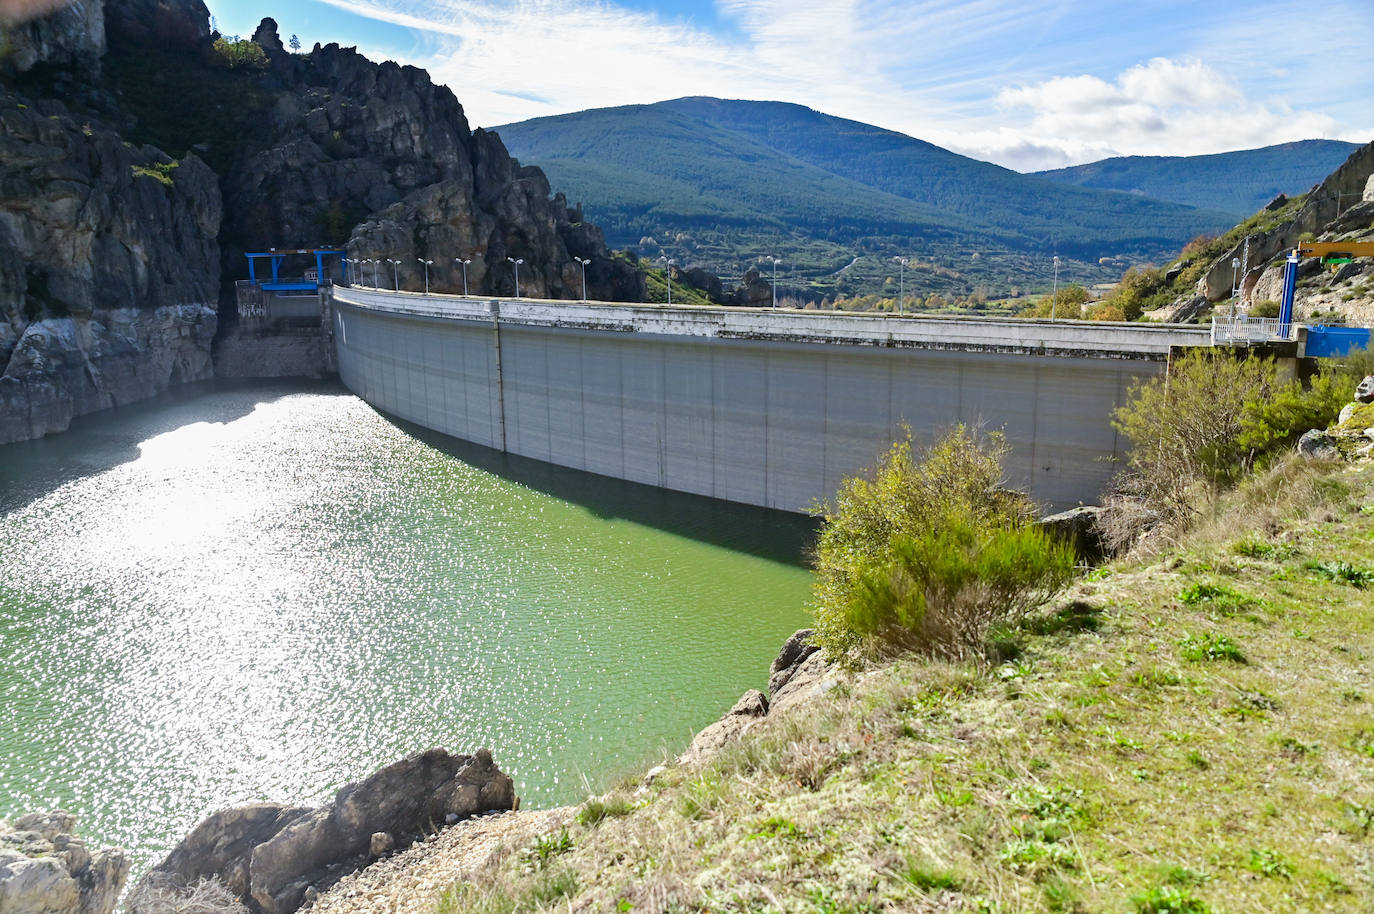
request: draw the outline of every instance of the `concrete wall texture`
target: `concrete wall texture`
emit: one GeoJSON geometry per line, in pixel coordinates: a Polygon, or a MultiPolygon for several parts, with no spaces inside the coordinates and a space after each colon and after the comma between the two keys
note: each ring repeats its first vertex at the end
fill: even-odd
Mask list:
{"type": "MultiPolygon", "coordinates": [[[[626,308],[613,321],[590,306],[549,317],[549,303],[536,303],[522,316],[521,303],[453,300],[338,290],[335,294],[334,334],[341,379],[348,388],[380,410],[458,438],[543,461],[666,488],[794,512],[833,495],[843,479],[872,465],[908,424],[920,442],[961,421],[1004,430],[1013,449],[1008,480],[1053,510],[1098,500],[1124,447],[1109,420],[1132,380],[1163,372],[1168,345],[1161,351],[1043,355],[1043,346],[901,346],[838,342],[791,342],[785,331],[738,336],[639,331],[618,324],[626,308]]],[[[654,309],[661,321],[678,309],[654,309]]],[[[790,337],[814,341],[815,333],[797,333],[790,337]]]]}

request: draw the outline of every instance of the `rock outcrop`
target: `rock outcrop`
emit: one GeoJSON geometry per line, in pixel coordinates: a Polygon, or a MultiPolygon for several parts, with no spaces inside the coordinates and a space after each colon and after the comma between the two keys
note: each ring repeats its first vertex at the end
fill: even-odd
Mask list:
{"type": "MultiPolygon", "coordinates": [[[[1265,231],[1249,235],[1248,272],[1240,281],[1247,286],[1267,282],[1260,274],[1281,271],[1281,263],[1270,262],[1295,246],[1303,234],[1342,230],[1340,223],[1348,223],[1350,228],[1368,228],[1374,206],[1359,203],[1364,189],[1374,176],[1374,142],[1354,151],[1342,165],[1309,193],[1306,200],[1292,217],[1265,231]]],[[[1234,280],[1231,261],[1246,256],[1244,238],[1235,247],[1218,257],[1198,281],[1197,292],[1212,303],[1229,298],[1234,280]]],[[[1261,292],[1255,291],[1251,300],[1261,299],[1261,292]]],[[[1272,279],[1265,288],[1273,287],[1272,279]]]]}
{"type": "Polygon", "coordinates": [[[380,834],[400,845],[441,826],[494,810],[510,810],[518,805],[511,779],[500,771],[485,748],[472,755],[452,755],[439,748],[408,757],[340,790],[330,804],[314,809],[264,804],[221,811],[207,818],[147,876],[187,885],[207,877],[219,880],[255,912],[286,914],[299,908],[304,899],[367,864],[380,834]]]}
{"type": "Polygon", "coordinates": [[[813,642],[813,629],[801,629],[789,637],[770,666],[768,697],[757,690],[748,690],[722,718],[696,734],[691,744],[677,759],[679,764],[689,767],[700,766],[727,745],[736,740],[764,718],[782,713],[830,690],[838,681],[835,667],[813,642]]]}
{"type": "Polygon", "coordinates": [[[98,0],[79,0],[79,2],[56,2],[28,4],[34,7],[56,7],[50,13],[22,20],[0,8],[0,76],[27,73],[39,67],[71,67],[88,74],[96,71],[105,48],[106,37],[103,4],[98,0]]]}
{"type": "MultiPolygon", "coordinates": [[[[248,249],[348,245],[354,256],[399,259],[402,288],[424,287],[419,258],[431,260],[432,288],[460,290],[462,273],[454,258],[470,259],[469,286],[474,293],[512,293],[512,259],[521,260],[521,293],[530,297],[582,298],[582,257],[590,296],[614,300],[643,300],[645,279],[629,262],[610,256],[601,233],[551,190],[542,172],[512,160],[496,134],[471,129],[454,94],[417,68],[368,61],[355,50],[332,44],[298,55],[285,49],[273,19],[264,19],[253,36],[264,55],[232,59],[216,52],[204,0],[79,0],[22,23],[0,11],[0,443],[64,429],[74,415],[156,394],[170,384],[209,377],[215,308],[226,331],[238,319],[232,287],[220,278],[242,275],[248,249]],[[126,143],[128,135],[152,140],[158,147],[126,143]]],[[[311,348],[235,337],[220,362],[236,376],[268,364],[273,374],[317,373],[331,362],[311,348]],[[261,358],[245,350],[262,342],[261,358]]]]}
{"type": "Polygon", "coordinates": [[[217,237],[221,200],[214,174],[193,155],[177,163],[152,147],[132,148],[110,129],[72,116],[59,102],[24,102],[12,94],[0,93],[0,286],[0,444],[66,429],[73,416],[155,395],[173,384],[210,377],[209,345],[215,331],[219,276],[217,237]]]}
{"type": "Polygon", "coordinates": [[[127,877],[130,864],[123,851],[117,848],[105,848],[91,852],[74,832],[75,817],[62,811],[32,813],[18,818],[11,825],[0,820],[0,912],[7,914],[111,914],[127,877]]]}

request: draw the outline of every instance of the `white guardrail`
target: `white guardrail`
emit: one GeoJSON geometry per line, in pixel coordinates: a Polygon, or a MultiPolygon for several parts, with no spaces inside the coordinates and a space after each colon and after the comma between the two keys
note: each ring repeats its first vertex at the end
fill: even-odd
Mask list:
{"type": "Polygon", "coordinates": [[[1214,317],[1212,327],[1212,345],[1253,345],[1285,340],[1289,338],[1292,324],[1281,324],[1279,318],[1256,318],[1245,316],[1228,317],[1214,317]]]}

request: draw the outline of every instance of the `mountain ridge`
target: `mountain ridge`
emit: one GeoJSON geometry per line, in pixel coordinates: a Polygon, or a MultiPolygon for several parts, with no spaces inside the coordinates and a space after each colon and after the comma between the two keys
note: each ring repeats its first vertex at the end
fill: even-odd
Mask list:
{"type": "Polygon", "coordinates": [[[789,103],[727,100],[696,96],[649,104],[595,109],[494,127],[514,156],[541,167],[570,198],[584,201],[612,244],[648,247],[648,253],[693,258],[726,276],[762,253],[781,254],[801,281],[824,293],[831,288],[819,279],[849,262],[854,253],[874,256],[846,276],[854,286],[884,284],[892,256],[910,256],[937,268],[915,277],[913,289],[967,294],[980,284],[1005,286],[1049,280],[1048,262],[1055,252],[1073,259],[1091,281],[1115,278],[1126,264],[1165,255],[1199,232],[1222,229],[1234,222],[1228,216],[1111,191],[1077,188],[966,157],[916,138],[789,103]],[[733,204],[722,217],[719,200],[733,204]]]}

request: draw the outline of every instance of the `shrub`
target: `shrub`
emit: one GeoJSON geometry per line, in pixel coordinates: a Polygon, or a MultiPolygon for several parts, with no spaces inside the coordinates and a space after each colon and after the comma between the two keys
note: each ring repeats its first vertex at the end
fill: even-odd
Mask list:
{"type": "Polygon", "coordinates": [[[213,47],[216,53],[233,69],[263,70],[267,65],[267,58],[261,46],[250,40],[228,40],[222,37],[215,40],[213,47]]]}
{"type": "Polygon", "coordinates": [[[1008,448],[1000,434],[980,437],[961,425],[916,456],[909,434],[881,459],[872,477],[846,479],[834,505],[819,508],[826,521],[814,552],[817,575],[814,599],[818,643],[833,656],[879,655],[908,650],[952,657],[980,649],[992,625],[1016,620],[1052,595],[1072,574],[1074,551],[1031,524],[1036,512],[1028,499],[1003,487],[1002,462],[1008,448]]]}
{"type": "Polygon", "coordinates": [[[1239,442],[1248,403],[1265,400],[1274,383],[1274,364],[1258,358],[1239,359],[1195,349],[1176,362],[1168,374],[1133,385],[1126,403],[1115,411],[1114,426],[1132,442],[1122,489],[1142,502],[1150,514],[1169,522],[1186,521],[1196,509],[1195,490],[1201,483],[1217,488],[1239,477],[1248,465],[1246,449],[1239,442]]]}
{"type": "Polygon", "coordinates": [[[1280,313],[1280,303],[1271,299],[1267,299],[1252,305],[1249,310],[1249,316],[1256,318],[1277,318],[1280,313]]]}

